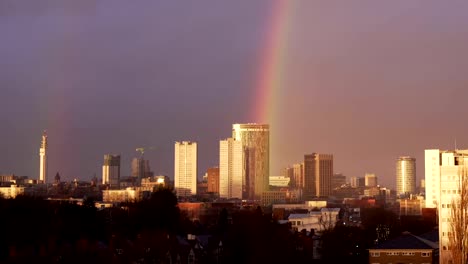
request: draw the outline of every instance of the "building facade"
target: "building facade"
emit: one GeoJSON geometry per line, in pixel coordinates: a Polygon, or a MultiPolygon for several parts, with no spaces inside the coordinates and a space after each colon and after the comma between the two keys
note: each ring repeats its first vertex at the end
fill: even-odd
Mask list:
{"type": "Polygon", "coordinates": [[[377,182],[377,176],[373,173],[366,173],[364,178],[365,182],[365,186],[368,187],[377,187],[378,183],[377,182]]]}
{"type": "Polygon", "coordinates": [[[340,173],[335,173],[332,178],[332,189],[338,188],[346,184],[346,176],[340,173]]]}
{"type": "Polygon", "coordinates": [[[332,188],[331,187],[331,180],[333,176],[333,155],[328,154],[324,154],[312,153],[304,156],[304,179],[305,183],[304,194],[306,199],[310,199],[316,197],[325,197],[331,195],[332,188]]]}
{"type": "Polygon", "coordinates": [[[132,159],[131,168],[131,176],[141,181],[141,179],[146,178],[153,176],[150,168],[149,161],[142,158],[134,158],[132,159]]]}
{"type": "Polygon", "coordinates": [[[212,193],[219,194],[220,184],[220,168],[218,167],[211,167],[213,168],[208,168],[207,173],[207,178],[208,186],[207,191],[208,193],[212,193]]]}
{"type": "Polygon", "coordinates": [[[292,182],[292,187],[301,189],[304,188],[305,184],[304,179],[304,163],[302,162],[303,163],[298,163],[293,165],[293,178],[291,182],[292,182]]]}
{"type": "Polygon", "coordinates": [[[46,131],[44,131],[42,135],[40,150],[40,165],[39,182],[42,183],[47,183],[48,165],[47,154],[48,142],[48,137],[46,131]]]}
{"type": "Polygon", "coordinates": [[[396,167],[396,180],[397,196],[408,196],[416,193],[416,162],[415,158],[404,156],[397,158],[396,167]]]}
{"type": "Polygon", "coordinates": [[[113,155],[108,154],[104,155],[104,163],[102,167],[102,184],[107,185],[109,185],[110,190],[111,189],[119,189],[120,187],[120,155],[113,155]]]}
{"type": "Polygon", "coordinates": [[[256,200],[260,200],[263,192],[269,190],[269,125],[265,124],[257,124],[251,123],[249,124],[233,124],[232,132],[233,132],[232,138],[237,141],[241,141],[243,149],[244,161],[242,181],[242,190],[244,199],[256,200]]]}
{"type": "Polygon", "coordinates": [[[451,228],[452,220],[453,201],[459,199],[461,192],[466,190],[467,186],[462,186],[462,176],[467,176],[468,166],[468,150],[461,150],[443,151],[436,149],[425,150],[425,173],[426,195],[426,208],[437,208],[439,227],[439,241],[440,257],[441,263],[445,263],[452,258],[449,243],[449,238],[452,232],[451,228]]]}
{"type": "Polygon", "coordinates": [[[242,199],[243,168],[244,162],[244,157],[243,146],[241,141],[230,138],[228,139],[220,141],[219,164],[219,194],[221,198],[225,198],[229,199],[234,198],[242,199]]]}
{"type": "Polygon", "coordinates": [[[175,151],[174,182],[175,188],[178,196],[184,197],[198,194],[197,193],[197,143],[189,141],[183,141],[181,142],[175,142],[175,151]]]}

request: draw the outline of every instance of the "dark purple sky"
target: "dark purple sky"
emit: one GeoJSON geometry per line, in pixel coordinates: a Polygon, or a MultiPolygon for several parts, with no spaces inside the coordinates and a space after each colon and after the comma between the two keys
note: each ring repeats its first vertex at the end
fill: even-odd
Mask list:
{"type": "MultiPolygon", "coordinates": [[[[109,0],[65,1],[5,1],[0,2],[0,164],[0,172],[38,177],[40,132],[47,128],[49,136],[49,177],[59,171],[64,179],[90,179],[95,172],[100,177],[103,154],[120,153],[123,159],[122,174],[130,173],[130,159],[136,155],[135,147],[154,145],[157,149],[146,153],[155,172],[173,176],[173,143],[177,140],[195,140],[199,142],[199,173],[218,163],[219,140],[231,136],[231,123],[252,121],[259,68],[273,0],[209,1],[145,1],[141,2],[109,0]]],[[[427,148],[453,149],[455,137],[459,148],[467,147],[468,51],[468,1],[337,1],[290,1],[291,9],[288,18],[287,47],[279,102],[274,107],[279,114],[272,121],[271,175],[278,175],[281,168],[302,159],[303,154],[314,152],[335,154],[335,171],[350,176],[363,176],[365,172],[375,172],[382,184],[394,186],[395,160],[400,154],[417,157],[418,179],[424,175],[423,151],[427,148]]]]}

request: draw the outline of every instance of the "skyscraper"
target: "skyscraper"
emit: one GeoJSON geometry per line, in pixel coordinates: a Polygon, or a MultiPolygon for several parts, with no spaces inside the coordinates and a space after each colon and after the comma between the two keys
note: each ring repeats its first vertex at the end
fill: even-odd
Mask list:
{"type": "Polygon", "coordinates": [[[219,194],[220,184],[220,168],[218,167],[211,167],[213,168],[208,168],[207,173],[207,179],[208,185],[207,192],[210,193],[214,193],[219,194]]]}
{"type": "Polygon", "coordinates": [[[231,138],[220,141],[220,146],[219,177],[219,193],[221,198],[237,198],[242,199],[242,190],[243,162],[244,160],[242,142],[231,138]]]}
{"type": "Polygon", "coordinates": [[[368,187],[377,187],[377,176],[373,173],[366,173],[365,176],[365,186],[368,187]]]}
{"type": "Polygon", "coordinates": [[[444,151],[436,149],[425,150],[425,174],[426,196],[426,207],[431,208],[437,208],[439,227],[439,237],[440,263],[449,263],[447,261],[452,259],[450,247],[450,241],[449,237],[454,234],[451,226],[453,219],[453,210],[457,209],[453,207],[453,201],[460,199],[460,194],[466,191],[467,186],[463,186],[463,178],[468,170],[468,150],[462,150],[444,151]],[[465,191],[461,190],[463,187],[465,191]]]}
{"type": "Polygon", "coordinates": [[[247,124],[233,124],[233,133],[232,138],[237,141],[242,141],[244,160],[242,185],[243,197],[245,199],[261,199],[262,193],[269,190],[269,125],[265,124],[260,124],[251,123],[247,124]]]}
{"type": "Polygon", "coordinates": [[[119,189],[120,187],[120,155],[113,155],[108,154],[104,155],[104,161],[102,169],[102,184],[108,184],[110,189],[119,189]]]}
{"type": "Polygon", "coordinates": [[[47,183],[48,164],[47,163],[47,154],[48,142],[47,144],[48,137],[46,131],[44,131],[42,135],[42,137],[40,149],[40,167],[39,182],[43,183],[47,183]]]}
{"type": "Polygon", "coordinates": [[[189,141],[184,141],[180,142],[175,142],[175,151],[174,182],[175,188],[178,196],[186,197],[197,194],[197,143],[189,141]]]}
{"type": "Polygon", "coordinates": [[[415,159],[407,156],[402,156],[397,159],[396,166],[396,187],[398,196],[407,196],[410,194],[416,194],[416,166],[415,159]]]}
{"type": "Polygon", "coordinates": [[[333,155],[329,154],[323,154],[313,153],[304,156],[304,180],[305,184],[304,193],[306,199],[311,199],[315,197],[322,197],[331,195],[332,188],[331,187],[331,181],[333,174],[333,155]]]}
{"type": "Polygon", "coordinates": [[[133,158],[131,165],[131,176],[137,178],[140,182],[142,178],[152,177],[152,173],[150,170],[149,160],[146,160],[142,158],[133,158]]]}
{"type": "Polygon", "coordinates": [[[304,164],[303,162],[301,163],[293,164],[293,178],[291,181],[293,185],[292,187],[303,189],[305,185],[304,178],[304,164]]]}

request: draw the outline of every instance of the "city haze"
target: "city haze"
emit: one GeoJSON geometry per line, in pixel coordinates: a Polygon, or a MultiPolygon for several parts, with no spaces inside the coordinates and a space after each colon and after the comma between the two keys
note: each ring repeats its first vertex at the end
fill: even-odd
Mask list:
{"type": "Polygon", "coordinates": [[[0,6],[0,96],[2,107],[0,114],[0,173],[12,173],[37,178],[39,174],[39,150],[42,131],[46,129],[49,137],[49,179],[59,170],[63,180],[77,178],[89,180],[95,174],[100,177],[104,153],[122,154],[122,175],[130,175],[130,160],[140,154],[134,150],[139,147],[155,147],[144,154],[155,173],[174,177],[174,141],[198,141],[199,175],[218,163],[219,140],[231,137],[232,123],[264,122],[270,124],[271,145],[270,152],[271,175],[278,175],[282,167],[301,161],[306,153],[318,152],[334,154],[334,171],[349,176],[363,176],[367,172],[375,173],[381,184],[395,187],[395,167],[398,156],[415,156],[418,180],[424,176],[424,148],[450,149],[467,147],[466,133],[468,126],[463,117],[467,115],[468,81],[468,30],[467,3],[463,1],[402,1],[382,2],[368,1],[335,3],[320,1],[293,1],[288,18],[280,100],[274,105],[276,116],[270,120],[256,120],[254,113],[262,52],[266,45],[264,36],[269,29],[270,18],[275,1],[210,1],[182,3],[167,1],[132,3],[125,1],[90,1],[1,1],[0,6]]]}

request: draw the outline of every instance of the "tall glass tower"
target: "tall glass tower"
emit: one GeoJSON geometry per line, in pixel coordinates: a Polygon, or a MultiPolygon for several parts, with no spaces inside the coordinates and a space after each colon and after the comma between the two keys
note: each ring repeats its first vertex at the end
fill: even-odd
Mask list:
{"type": "Polygon", "coordinates": [[[257,200],[261,198],[262,193],[269,190],[269,124],[261,124],[249,123],[247,124],[233,124],[233,133],[232,137],[234,140],[241,141],[244,155],[244,159],[242,180],[242,190],[244,199],[257,200]]]}
{"type": "Polygon", "coordinates": [[[396,166],[396,180],[397,196],[407,196],[416,192],[416,162],[415,164],[416,159],[411,157],[406,156],[402,156],[397,159],[396,166]]]}

